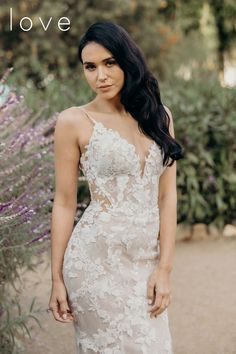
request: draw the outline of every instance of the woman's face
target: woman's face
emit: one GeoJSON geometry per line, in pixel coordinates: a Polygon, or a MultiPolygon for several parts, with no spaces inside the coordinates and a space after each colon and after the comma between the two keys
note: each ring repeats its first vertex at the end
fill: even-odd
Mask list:
{"type": "Polygon", "coordinates": [[[122,88],[124,84],[124,73],[118,64],[113,56],[110,51],[109,51],[101,45],[95,42],[91,42],[86,45],[83,49],[81,54],[83,65],[84,74],[88,83],[93,91],[102,96],[106,98],[110,99],[118,95],[122,88]],[[102,86],[107,86],[106,88],[102,88],[102,86]]]}

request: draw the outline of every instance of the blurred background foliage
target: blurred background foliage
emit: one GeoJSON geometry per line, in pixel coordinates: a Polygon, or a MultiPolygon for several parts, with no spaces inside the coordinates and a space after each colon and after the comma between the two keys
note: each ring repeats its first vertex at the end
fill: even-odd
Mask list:
{"type": "MultiPolygon", "coordinates": [[[[0,205],[0,262],[1,266],[0,283],[0,331],[1,353],[15,353],[14,341],[19,329],[27,331],[28,319],[34,318],[34,301],[26,313],[21,311],[16,295],[7,289],[19,276],[19,268],[35,269],[40,258],[39,254],[49,247],[50,219],[54,188],[53,154],[52,145],[56,113],[71,106],[86,104],[94,96],[84,79],[81,65],[78,63],[77,50],[80,37],[91,23],[104,19],[111,20],[123,26],[131,35],[145,54],[148,65],[159,81],[163,102],[171,109],[174,119],[176,137],[185,149],[185,158],[177,163],[178,205],[178,222],[191,224],[198,223],[215,224],[221,228],[227,223],[236,224],[236,99],[236,51],[235,47],[236,17],[236,3],[232,0],[190,0],[186,1],[178,0],[99,0],[59,0],[53,3],[48,0],[6,0],[0,4],[0,68],[2,75],[8,66],[14,68],[5,85],[4,80],[0,80],[0,121],[1,129],[0,156],[1,160],[0,205]],[[71,24],[70,30],[64,33],[57,28],[59,17],[69,17],[71,24]],[[32,18],[33,26],[29,32],[21,31],[19,21],[26,16],[32,18]],[[38,17],[46,24],[52,16],[48,31],[44,31],[38,17]],[[13,11],[13,31],[9,26],[10,6],[13,11]]],[[[78,191],[78,207],[75,223],[90,200],[87,184],[81,172],[78,191]]]]}
{"type": "MultiPolygon", "coordinates": [[[[23,95],[16,94],[5,82],[10,70],[7,70],[0,82],[0,157],[1,164],[0,177],[0,352],[4,354],[16,354],[16,344],[26,334],[30,335],[30,325],[33,320],[40,324],[35,314],[40,310],[35,310],[34,304],[35,300],[33,296],[29,308],[22,310],[19,301],[22,288],[22,271],[35,270],[42,260],[41,255],[50,248],[50,218],[54,193],[53,148],[53,135],[57,114],[52,114],[49,119],[46,113],[47,106],[43,105],[35,112],[27,106],[23,95]]],[[[88,202],[85,197],[85,193],[83,193],[82,203],[78,203],[78,209],[75,222],[79,219],[83,209],[88,202]]],[[[86,182],[82,180],[80,184],[81,191],[85,188],[86,182]]]]}
{"type": "Polygon", "coordinates": [[[34,299],[26,311],[22,311],[18,301],[20,290],[20,281],[17,287],[15,281],[20,279],[20,269],[34,270],[40,260],[40,254],[49,248],[50,221],[48,217],[51,208],[53,191],[51,187],[53,175],[52,170],[52,136],[48,134],[54,125],[55,118],[48,120],[42,119],[42,111],[35,114],[25,105],[23,97],[13,92],[1,79],[0,88],[0,158],[1,162],[0,181],[0,324],[0,353],[13,353],[17,335],[22,332],[29,333],[27,324],[30,319],[36,321],[34,305],[34,299]],[[37,261],[32,258],[35,254],[37,261]]]}
{"type": "MultiPolygon", "coordinates": [[[[2,72],[8,67],[15,67],[7,82],[11,86],[17,88],[24,97],[26,105],[36,113],[43,112],[44,119],[49,119],[53,114],[73,105],[84,104],[94,97],[83,77],[82,67],[78,62],[77,54],[79,39],[91,23],[101,20],[111,20],[125,27],[144,52],[149,66],[159,81],[163,100],[172,111],[175,121],[176,136],[186,150],[186,158],[178,163],[178,184],[179,200],[178,221],[190,223],[201,222],[215,222],[219,225],[235,221],[235,161],[232,153],[235,149],[234,137],[235,131],[235,104],[236,66],[235,32],[236,4],[233,0],[199,0],[155,0],[119,0],[115,1],[107,0],[60,0],[53,4],[47,0],[39,1],[8,0],[1,4],[0,23],[1,36],[0,41],[0,67],[2,72]],[[63,32],[58,29],[57,22],[59,18],[67,16],[71,23],[69,31],[63,32]],[[20,20],[25,16],[30,17],[33,23],[32,29],[26,33],[19,26],[20,20]],[[9,26],[10,6],[13,12],[13,28],[11,32],[9,26]],[[52,18],[47,31],[43,29],[39,16],[45,24],[52,18]]],[[[88,191],[84,186],[80,188],[81,201],[88,196],[88,191]]],[[[42,115],[38,114],[39,120],[42,115]]]]}
{"type": "MultiPolygon", "coordinates": [[[[115,1],[107,0],[96,1],[92,0],[59,0],[54,4],[47,0],[7,0],[1,4],[0,21],[0,59],[0,68],[2,72],[6,66],[14,66],[18,82],[25,86],[25,78],[29,79],[39,88],[47,86],[54,77],[67,81],[71,74],[80,74],[77,57],[77,47],[80,37],[91,23],[104,19],[113,20],[126,28],[144,51],[150,67],[160,79],[164,80],[173,75],[177,68],[187,66],[190,71],[192,66],[203,65],[208,68],[216,70],[223,75],[226,57],[231,57],[234,48],[236,27],[235,23],[236,13],[236,3],[232,0],[198,0],[190,0],[186,1],[178,0],[119,0],[115,1]],[[68,17],[71,23],[70,30],[65,32],[61,31],[56,27],[59,17],[68,17]],[[25,32],[20,29],[19,23],[23,16],[31,17],[33,24],[31,31],[25,32]],[[39,16],[46,24],[52,16],[51,22],[46,32],[39,20],[39,16]],[[10,6],[13,11],[13,30],[9,29],[10,6]]],[[[25,21],[25,27],[30,23],[25,21]]]]}
{"type": "Polygon", "coordinates": [[[175,82],[177,88],[173,97],[173,91],[166,82],[163,86],[167,106],[173,107],[172,111],[175,121],[175,132],[185,150],[185,158],[177,162],[178,208],[178,222],[184,222],[192,225],[196,223],[214,224],[221,229],[227,224],[236,223],[236,143],[235,139],[236,129],[236,110],[235,89],[222,88],[217,77],[208,72],[203,71],[199,76],[199,70],[192,75],[192,80],[175,82]],[[207,84],[203,85],[202,76],[207,84]]]}

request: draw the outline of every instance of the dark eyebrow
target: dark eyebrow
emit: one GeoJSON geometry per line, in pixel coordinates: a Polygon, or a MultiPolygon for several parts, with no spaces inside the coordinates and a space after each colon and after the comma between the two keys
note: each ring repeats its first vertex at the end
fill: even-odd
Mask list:
{"type": "MultiPolygon", "coordinates": [[[[104,62],[105,62],[110,59],[114,59],[114,57],[112,56],[107,58],[106,58],[101,61],[104,62]]],[[[83,64],[83,65],[88,64],[95,64],[92,62],[85,61],[83,64]]]]}

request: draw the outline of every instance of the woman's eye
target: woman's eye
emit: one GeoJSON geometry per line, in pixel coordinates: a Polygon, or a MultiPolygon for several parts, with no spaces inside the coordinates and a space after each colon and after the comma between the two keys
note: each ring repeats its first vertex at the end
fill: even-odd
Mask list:
{"type": "MultiPolygon", "coordinates": [[[[111,61],[107,61],[106,64],[109,68],[110,67],[116,63],[116,61],[114,60],[109,60],[111,61]]],[[[95,66],[91,64],[86,66],[85,65],[85,69],[89,70],[90,71],[94,70],[95,68],[95,66]]]]}
{"type": "Polygon", "coordinates": [[[116,63],[115,60],[111,60],[113,61],[109,61],[107,62],[108,66],[110,66],[116,63]]]}
{"type": "Polygon", "coordinates": [[[89,66],[85,66],[85,70],[86,69],[90,71],[95,68],[94,67],[93,65],[87,65],[89,66]]]}

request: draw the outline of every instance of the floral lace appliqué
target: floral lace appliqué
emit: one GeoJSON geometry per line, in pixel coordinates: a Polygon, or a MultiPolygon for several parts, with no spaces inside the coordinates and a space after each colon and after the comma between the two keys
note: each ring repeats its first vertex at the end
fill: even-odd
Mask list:
{"type": "Polygon", "coordinates": [[[155,143],[151,144],[143,167],[133,145],[120,136],[119,133],[107,128],[99,122],[95,122],[93,132],[83,154],[80,159],[80,167],[88,181],[91,197],[91,202],[74,228],[65,252],[63,266],[63,274],[68,293],[69,301],[75,317],[74,323],[76,335],[77,354],[173,354],[171,337],[169,329],[167,310],[151,320],[148,312],[147,295],[147,283],[149,275],[158,264],[160,254],[158,237],[159,229],[158,189],[159,179],[164,170],[163,159],[159,146],[155,143]]]}

